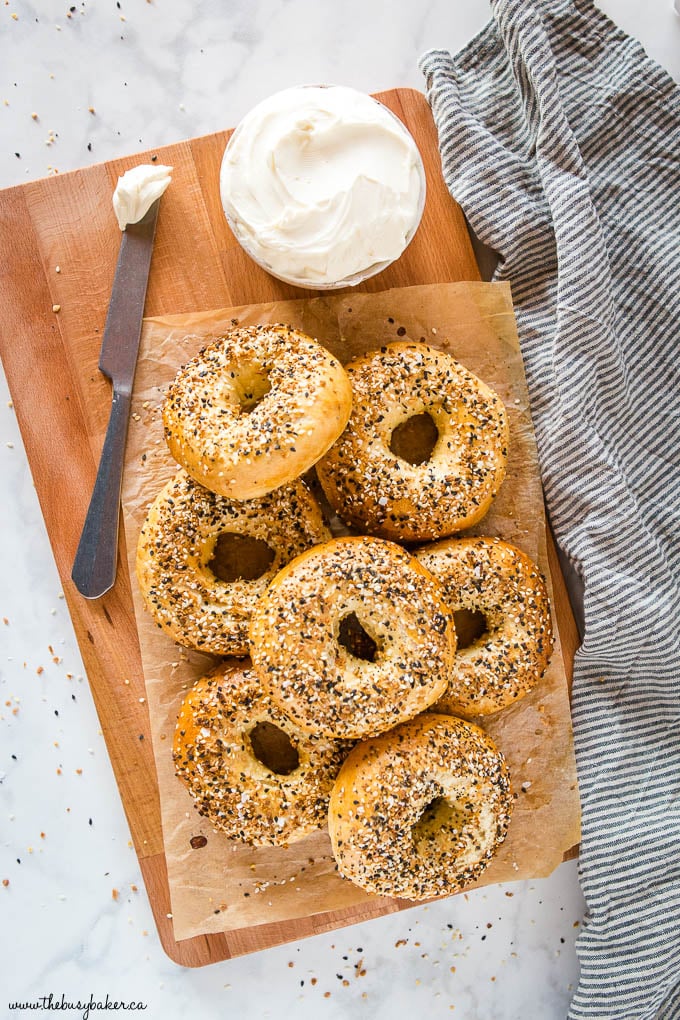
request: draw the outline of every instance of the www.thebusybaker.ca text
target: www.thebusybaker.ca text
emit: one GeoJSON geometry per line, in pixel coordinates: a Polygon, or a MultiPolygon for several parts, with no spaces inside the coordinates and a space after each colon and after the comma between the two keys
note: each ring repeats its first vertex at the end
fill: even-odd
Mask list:
{"type": "Polygon", "coordinates": [[[111,999],[107,993],[105,999],[97,999],[92,995],[86,1000],[79,1000],[71,1001],[62,993],[61,997],[56,997],[53,992],[48,995],[39,997],[32,1001],[22,1002],[12,1002],[8,1004],[10,1010],[40,1010],[73,1011],[79,1012],[84,1020],[88,1020],[91,1012],[98,1011],[112,1011],[125,1010],[130,1011],[145,1010],[148,1005],[140,1001],[128,1001],[111,999]]]}

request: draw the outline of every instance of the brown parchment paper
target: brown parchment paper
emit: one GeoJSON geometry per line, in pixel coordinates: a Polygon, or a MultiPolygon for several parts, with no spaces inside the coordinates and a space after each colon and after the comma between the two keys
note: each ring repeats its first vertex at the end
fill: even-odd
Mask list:
{"type": "MultiPolygon", "coordinates": [[[[135,581],[134,562],[138,535],[149,504],[176,469],[163,439],[160,409],[165,391],[178,369],[212,337],[237,324],[286,322],[319,339],[342,361],[397,338],[423,341],[448,351],[497,391],[508,409],[511,438],[507,477],[491,510],[473,532],[499,536],[518,545],[540,565],[550,584],[546,547],[546,523],[524,372],[508,285],[468,282],[399,288],[372,294],[354,293],[286,301],[145,320],[134,389],[123,492],[124,523],[159,787],[175,939],[309,916],[378,900],[337,875],[325,829],[288,848],[249,848],[227,840],[198,815],[189,796],[175,776],[172,761],[172,740],[178,708],[188,688],[217,660],[184,650],[158,629],[145,610],[135,581]]],[[[516,798],[509,834],[497,857],[479,881],[480,885],[549,875],[580,838],[580,816],[567,685],[557,625],[551,665],[539,686],[518,704],[480,723],[494,738],[508,759],[516,798]]]]}

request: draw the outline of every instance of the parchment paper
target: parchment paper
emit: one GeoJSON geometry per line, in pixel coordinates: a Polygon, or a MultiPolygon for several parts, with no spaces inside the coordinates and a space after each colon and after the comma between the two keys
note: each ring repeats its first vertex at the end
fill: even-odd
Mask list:
{"type": "MultiPolygon", "coordinates": [[[[228,840],[198,815],[188,794],[173,773],[172,740],[178,708],[187,689],[218,660],[182,649],[158,628],[145,610],[136,583],[134,565],[137,538],[149,504],[176,468],[163,439],[160,411],[165,390],[179,368],[211,338],[237,324],[287,322],[322,341],[341,361],[395,339],[421,340],[448,351],[498,392],[508,410],[511,438],[507,477],[491,510],[471,533],[497,535],[519,546],[539,564],[550,585],[546,546],[546,523],[525,379],[508,284],[457,283],[392,289],[374,294],[353,293],[248,306],[145,320],[134,391],[123,492],[124,523],[158,779],[175,937],[180,940],[204,933],[233,930],[377,901],[337,874],[325,829],[288,848],[249,848],[228,840]]],[[[521,702],[486,720],[479,720],[508,758],[516,803],[508,837],[478,885],[549,875],[580,838],[580,815],[567,685],[558,631],[554,622],[555,647],[548,671],[539,686],[521,702]]]]}

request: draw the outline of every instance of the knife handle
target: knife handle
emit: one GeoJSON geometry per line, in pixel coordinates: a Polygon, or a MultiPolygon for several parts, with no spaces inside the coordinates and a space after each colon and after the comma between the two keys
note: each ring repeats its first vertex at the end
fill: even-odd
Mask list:
{"type": "Polygon", "coordinates": [[[117,564],[120,500],[125,449],[131,400],[131,394],[114,390],[110,416],[94,488],[73,566],[71,577],[79,592],[88,599],[97,599],[111,589],[115,581],[117,564]]]}

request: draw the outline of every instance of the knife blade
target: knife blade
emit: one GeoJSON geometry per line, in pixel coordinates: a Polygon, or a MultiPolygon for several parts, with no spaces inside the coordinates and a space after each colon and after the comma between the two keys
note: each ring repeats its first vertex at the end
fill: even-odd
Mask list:
{"type": "Polygon", "coordinates": [[[112,381],[112,402],[108,425],[92,495],[73,565],[71,577],[79,592],[88,599],[99,598],[113,587],[116,577],[121,487],[132,391],[141,334],[143,314],[160,201],[159,197],[140,221],[127,225],[123,232],[105,325],[99,360],[99,370],[112,381]]]}

